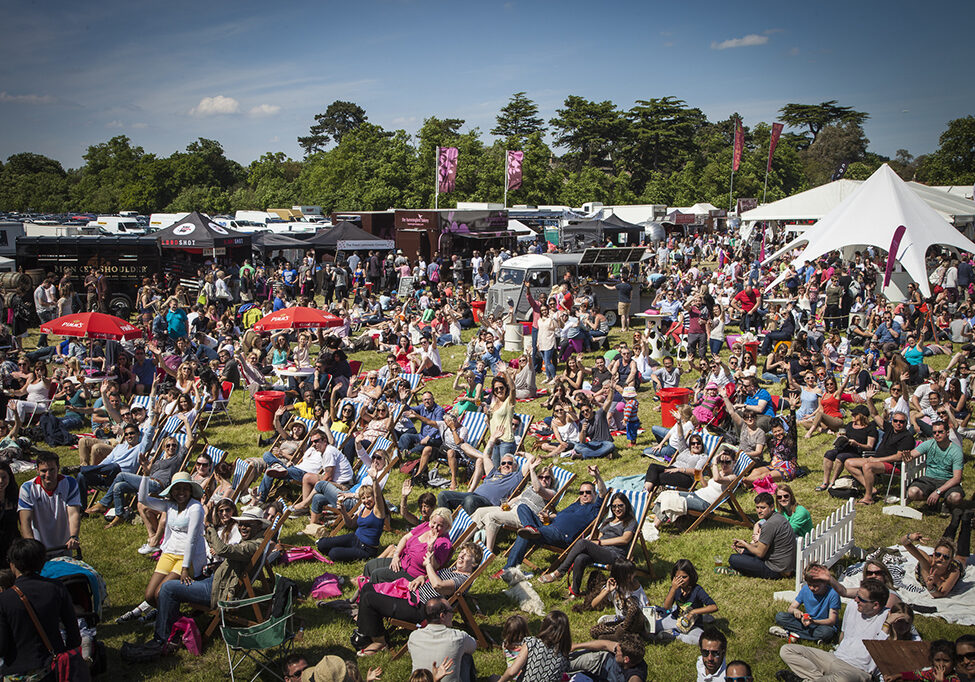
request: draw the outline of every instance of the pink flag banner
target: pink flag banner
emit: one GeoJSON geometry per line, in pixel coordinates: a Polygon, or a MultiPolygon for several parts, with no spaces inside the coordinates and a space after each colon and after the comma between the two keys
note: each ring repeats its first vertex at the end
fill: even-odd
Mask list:
{"type": "Polygon", "coordinates": [[[738,120],[736,126],[734,142],[733,171],[738,171],[742,157],[744,140],[743,134],[743,130],[740,119],[738,120]]]}
{"type": "Polygon", "coordinates": [[[779,123],[773,123],[771,134],[767,167],[767,172],[770,172],[772,160],[776,146],[785,124],[779,123]]]}
{"type": "Polygon", "coordinates": [[[456,179],[458,158],[458,148],[454,147],[442,147],[438,149],[438,189],[439,193],[446,193],[454,191],[456,183],[456,179]]]}
{"type": "Polygon", "coordinates": [[[886,287],[889,285],[900,244],[906,231],[906,226],[901,225],[896,228],[893,236],[888,253],[888,257],[886,267],[883,286],[886,287]]]}
{"type": "Polygon", "coordinates": [[[522,151],[507,150],[507,157],[506,173],[507,183],[507,190],[512,191],[518,189],[522,186],[522,178],[523,180],[522,168],[524,152],[522,151]]]}

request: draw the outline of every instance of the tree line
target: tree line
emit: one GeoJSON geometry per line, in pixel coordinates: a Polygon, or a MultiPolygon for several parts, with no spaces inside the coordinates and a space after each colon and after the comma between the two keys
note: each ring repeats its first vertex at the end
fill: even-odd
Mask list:
{"type": "MultiPolygon", "coordinates": [[[[328,210],[376,210],[430,207],[434,201],[435,147],[452,146],[460,149],[456,191],[440,197],[440,206],[451,207],[458,201],[500,202],[503,196],[505,150],[524,150],[522,187],[509,193],[508,204],[558,204],[578,206],[587,201],[688,205],[701,200],[727,207],[734,134],[739,115],[712,123],[700,110],[673,96],[638,100],[625,111],[610,101],[597,102],[571,94],[551,120],[543,121],[534,102],[521,92],[515,93],[496,115],[493,142],[486,142],[478,128],[466,129],[464,119],[430,117],[415,135],[371,124],[364,110],[352,102],[336,101],[315,117],[308,134],[297,139],[306,156],[297,161],[280,152],[267,152],[246,167],[227,158],[220,142],[202,137],[167,158],[148,153],[124,135],[88,147],[81,168],[65,170],[57,160],[29,152],[14,154],[0,165],[0,210],[45,212],[202,211],[217,213],[305,204],[321,205],[328,210]]],[[[935,152],[916,158],[902,148],[892,160],[869,151],[862,125],[870,115],[831,101],[818,104],[787,103],[778,118],[790,129],[780,138],[768,178],[768,200],[773,200],[828,182],[842,169],[844,178],[864,179],[886,161],[904,178],[932,184],[972,184],[975,180],[975,115],[949,121],[935,152]]],[[[745,146],[734,189],[736,197],[762,197],[771,125],[743,126],[745,146]]]]}

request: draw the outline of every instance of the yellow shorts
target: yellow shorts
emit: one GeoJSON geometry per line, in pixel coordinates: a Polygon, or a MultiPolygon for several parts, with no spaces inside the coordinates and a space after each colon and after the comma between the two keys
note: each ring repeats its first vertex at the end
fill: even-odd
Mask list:
{"type": "Polygon", "coordinates": [[[176,555],[163,552],[157,561],[154,571],[156,573],[167,574],[171,573],[180,574],[182,569],[183,557],[176,555]]]}

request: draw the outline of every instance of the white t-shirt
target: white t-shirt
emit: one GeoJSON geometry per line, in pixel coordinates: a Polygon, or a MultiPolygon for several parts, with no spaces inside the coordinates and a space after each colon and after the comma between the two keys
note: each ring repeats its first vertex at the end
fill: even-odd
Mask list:
{"type": "Polygon", "coordinates": [[[834,655],[839,659],[859,669],[871,674],[876,671],[876,665],[864,645],[864,640],[887,640],[889,636],[882,630],[888,611],[884,609],[876,615],[870,618],[863,617],[854,604],[850,604],[846,608],[843,618],[842,627],[842,640],[835,650],[834,655]]]}
{"type": "Polygon", "coordinates": [[[334,446],[329,444],[320,459],[321,465],[319,471],[330,467],[334,468],[332,477],[332,481],[339,484],[346,485],[352,482],[354,475],[353,469],[345,455],[334,446]]]}
{"type": "Polygon", "coordinates": [[[909,417],[910,413],[910,408],[908,403],[902,395],[897,398],[896,405],[892,396],[890,396],[884,400],[884,407],[887,412],[891,414],[897,412],[909,417]]]}
{"type": "Polygon", "coordinates": [[[78,507],[80,512],[81,503],[79,486],[74,478],[62,475],[54,492],[50,494],[44,491],[39,476],[22,484],[20,489],[18,511],[33,511],[32,526],[34,537],[49,549],[63,546],[68,542],[70,535],[68,520],[68,506],[78,507]]]}
{"type": "Polygon", "coordinates": [[[441,359],[437,347],[431,343],[425,351],[422,346],[418,349],[418,353],[421,359],[421,361],[429,358],[432,364],[437,367],[442,367],[441,359]]]}
{"type": "Polygon", "coordinates": [[[324,454],[313,446],[307,448],[299,463],[295,466],[299,469],[307,473],[320,474],[324,467],[324,454]]]}

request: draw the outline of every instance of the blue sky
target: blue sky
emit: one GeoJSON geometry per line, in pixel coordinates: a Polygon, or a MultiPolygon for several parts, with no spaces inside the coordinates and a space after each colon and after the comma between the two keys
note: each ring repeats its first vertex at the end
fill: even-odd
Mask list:
{"type": "Polygon", "coordinates": [[[849,0],[842,2],[579,2],[575,0],[497,0],[485,1],[400,0],[237,2],[150,2],[145,0],[89,2],[3,0],[4,29],[0,43],[0,159],[24,150],[42,153],[76,168],[87,146],[123,133],[150,152],[166,156],[201,136],[220,140],[230,157],[246,164],[266,151],[283,151],[294,158],[302,156],[295,137],[306,133],[314,115],[338,98],[358,103],[375,124],[414,133],[427,116],[462,118],[487,136],[498,110],[515,91],[526,91],[548,120],[569,93],[630,107],[634,100],[674,95],[703,110],[714,121],[739,111],[748,125],[772,120],[783,103],[835,100],[871,114],[865,127],[871,150],[891,156],[901,147],[916,155],[934,150],[948,120],[975,113],[975,88],[971,83],[970,29],[975,22],[975,2],[913,2],[849,0]]]}

